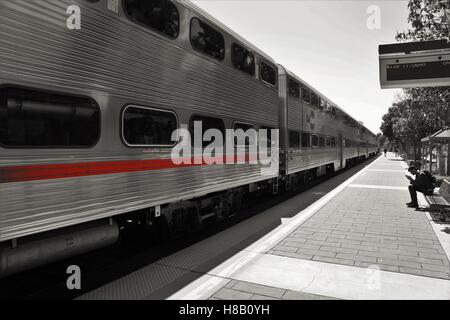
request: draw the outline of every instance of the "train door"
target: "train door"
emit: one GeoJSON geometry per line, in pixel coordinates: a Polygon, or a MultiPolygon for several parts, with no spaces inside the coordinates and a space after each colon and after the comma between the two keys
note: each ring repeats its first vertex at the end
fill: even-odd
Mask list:
{"type": "Polygon", "coordinates": [[[341,133],[339,133],[338,136],[338,147],[340,163],[340,168],[343,168],[344,166],[344,144],[343,137],[341,133]]]}

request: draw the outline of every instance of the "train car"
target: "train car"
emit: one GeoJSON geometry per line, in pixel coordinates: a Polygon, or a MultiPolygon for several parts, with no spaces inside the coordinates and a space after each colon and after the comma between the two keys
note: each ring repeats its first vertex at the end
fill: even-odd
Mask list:
{"type": "Polygon", "coordinates": [[[231,206],[238,206],[242,186],[278,177],[278,170],[262,175],[259,165],[195,165],[175,166],[171,159],[171,149],[178,142],[171,140],[172,132],[183,125],[191,127],[195,121],[203,121],[203,132],[208,129],[277,127],[279,122],[276,64],[271,58],[214,19],[187,2],[130,0],[112,2],[107,0],[91,1],[1,1],[0,6],[0,89],[1,95],[0,118],[0,242],[149,208],[150,216],[178,216],[170,220],[172,229],[195,223],[222,210],[225,215],[231,206]],[[224,191],[228,192],[202,204],[192,203],[189,209],[165,205],[224,191]],[[78,5],[81,15],[81,29],[68,29],[66,9],[72,5],[78,5]]]}
{"type": "MultiPolygon", "coordinates": [[[[286,141],[284,146],[285,162],[284,168],[286,175],[293,175],[301,172],[300,182],[309,177],[313,177],[324,174],[328,171],[344,168],[344,162],[341,158],[342,133],[340,129],[339,122],[336,118],[336,107],[331,105],[326,98],[300,78],[280,65],[279,70],[280,83],[286,83],[284,87],[280,87],[280,101],[282,101],[282,108],[286,110],[283,114],[285,118],[281,135],[286,141]]],[[[298,183],[298,179],[293,180],[298,183]]]]}
{"type": "Polygon", "coordinates": [[[299,77],[279,64],[279,84],[280,106],[281,148],[280,159],[282,159],[281,170],[286,176],[285,183],[289,185],[303,183],[307,180],[331,172],[338,171],[355,162],[375,155],[376,143],[369,137],[375,137],[369,130],[348,115],[343,110],[317,90],[312,87],[299,77]]]}
{"type": "MultiPolygon", "coordinates": [[[[225,219],[238,209],[246,192],[265,189],[277,192],[279,181],[289,181],[292,174],[343,168],[346,161],[360,156],[359,152],[344,152],[348,142],[362,143],[355,132],[349,135],[333,114],[338,109],[303,81],[279,65],[269,56],[188,1],[153,0],[45,0],[23,1],[0,1],[0,169],[0,276],[108,245],[117,240],[120,229],[130,221],[145,223],[152,231],[164,227],[176,234],[200,225],[206,218],[225,219]],[[281,163],[277,163],[278,155],[271,155],[275,165],[268,171],[262,163],[227,164],[187,163],[175,165],[172,150],[183,141],[172,133],[184,127],[192,133],[195,121],[203,124],[201,133],[213,128],[223,133],[228,129],[281,129],[281,163]],[[291,84],[287,81],[298,81],[298,96],[291,84]]],[[[204,155],[200,152],[188,158],[195,159],[204,155]]],[[[234,151],[247,147],[236,145],[234,151]]]]}

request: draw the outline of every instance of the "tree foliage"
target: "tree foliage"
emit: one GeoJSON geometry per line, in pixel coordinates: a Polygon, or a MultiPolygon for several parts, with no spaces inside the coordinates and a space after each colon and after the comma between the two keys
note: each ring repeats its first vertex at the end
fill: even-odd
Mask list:
{"type": "Polygon", "coordinates": [[[421,41],[441,39],[448,39],[450,30],[446,10],[449,9],[446,1],[430,0],[410,0],[408,6],[410,12],[408,17],[408,21],[411,25],[412,28],[406,31],[397,33],[396,39],[400,42],[411,41],[421,41]]]}
{"type": "MultiPolygon", "coordinates": [[[[387,114],[383,116],[383,122],[380,129],[390,142],[399,145],[412,144],[418,148],[421,139],[443,128],[450,126],[450,87],[433,87],[431,88],[420,88],[404,89],[403,95],[392,105],[387,114]]],[[[447,5],[445,1],[419,0],[410,0],[408,5],[410,12],[408,20],[412,28],[403,32],[398,32],[396,38],[398,42],[413,41],[422,41],[442,39],[448,37],[450,31],[449,24],[445,11],[447,5]]]]}

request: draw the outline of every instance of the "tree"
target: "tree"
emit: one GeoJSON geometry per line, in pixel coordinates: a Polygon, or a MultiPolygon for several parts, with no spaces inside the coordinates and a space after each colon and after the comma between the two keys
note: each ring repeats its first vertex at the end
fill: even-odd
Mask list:
{"type": "Polygon", "coordinates": [[[431,90],[423,90],[422,88],[404,89],[404,95],[399,101],[394,103],[387,113],[383,117],[383,121],[380,129],[390,142],[399,146],[412,145],[415,150],[415,156],[420,158],[420,147],[421,139],[445,127],[450,126],[449,90],[443,90],[435,88],[427,88],[431,90]]]}
{"type": "Polygon", "coordinates": [[[408,6],[410,12],[408,18],[408,22],[411,23],[412,29],[402,32],[398,32],[396,38],[398,42],[413,41],[421,41],[441,39],[447,38],[448,39],[450,31],[447,15],[445,14],[447,9],[449,9],[446,1],[428,0],[410,0],[408,6]]]}
{"type": "Polygon", "coordinates": [[[382,134],[383,133],[378,133],[377,136],[378,146],[380,147],[384,146],[386,141],[387,137],[382,134]]]}

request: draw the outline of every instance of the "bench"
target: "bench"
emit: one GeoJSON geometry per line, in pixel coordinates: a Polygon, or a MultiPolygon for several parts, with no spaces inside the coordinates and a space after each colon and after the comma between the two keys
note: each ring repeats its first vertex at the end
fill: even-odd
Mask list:
{"type": "Polygon", "coordinates": [[[425,198],[429,205],[430,211],[435,212],[440,212],[440,221],[446,221],[446,218],[450,218],[450,203],[445,199],[450,199],[450,183],[444,179],[439,189],[432,194],[434,195],[425,195],[425,198]]]}

